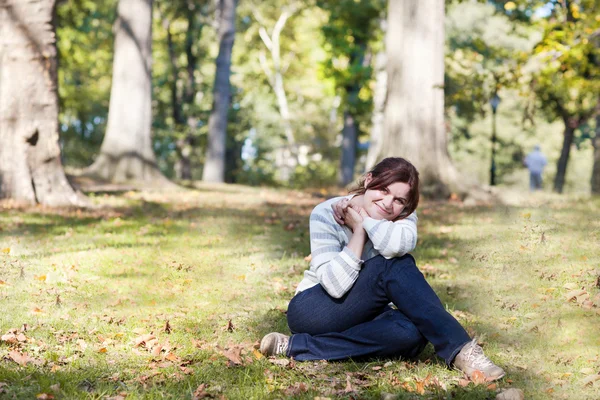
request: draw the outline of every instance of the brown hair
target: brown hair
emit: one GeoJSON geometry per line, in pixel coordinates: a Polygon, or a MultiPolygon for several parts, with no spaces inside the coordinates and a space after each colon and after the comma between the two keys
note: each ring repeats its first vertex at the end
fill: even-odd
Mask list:
{"type": "Polygon", "coordinates": [[[359,180],[358,187],[350,191],[350,193],[362,195],[368,190],[377,190],[385,188],[393,183],[400,182],[408,184],[410,188],[408,194],[407,203],[397,219],[403,219],[410,215],[417,207],[419,200],[419,174],[416,168],[410,162],[403,158],[397,157],[390,157],[382,160],[370,171],[359,180]],[[372,179],[365,188],[365,180],[370,173],[372,179]]]}

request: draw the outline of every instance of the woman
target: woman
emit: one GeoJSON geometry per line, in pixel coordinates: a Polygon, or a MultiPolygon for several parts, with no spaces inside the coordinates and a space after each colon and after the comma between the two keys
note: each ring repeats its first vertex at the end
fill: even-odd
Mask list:
{"type": "Polygon", "coordinates": [[[299,360],[335,360],[366,357],[416,357],[428,342],[432,343],[438,355],[451,365],[470,376],[480,370],[489,381],[503,377],[505,372],[486,357],[481,348],[446,310],[415,264],[414,258],[408,253],[415,248],[417,241],[417,217],[415,213],[419,198],[419,179],[417,169],[403,158],[386,158],[365,175],[359,187],[349,196],[331,199],[315,207],[310,217],[311,264],[288,307],[287,318],[292,337],[274,332],[267,335],[261,340],[260,351],[267,355],[284,355],[299,360]]]}

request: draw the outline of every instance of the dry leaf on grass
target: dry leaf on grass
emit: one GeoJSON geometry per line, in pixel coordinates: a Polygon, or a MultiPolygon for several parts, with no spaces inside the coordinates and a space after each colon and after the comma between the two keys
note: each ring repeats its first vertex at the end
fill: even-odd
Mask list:
{"type": "Polygon", "coordinates": [[[25,366],[27,363],[35,361],[33,359],[26,354],[25,353],[21,353],[17,351],[10,351],[8,355],[11,359],[20,365],[25,366]]]}
{"type": "Polygon", "coordinates": [[[582,385],[585,386],[593,384],[596,381],[600,380],[600,374],[593,374],[586,377],[586,378],[582,380],[582,385]]]}
{"type": "Polygon", "coordinates": [[[228,359],[231,364],[236,365],[242,365],[243,363],[241,355],[242,347],[240,346],[234,346],[230,348],[222,350],[222,355],[223,355],[228,359]]]}
{"type": "Polygon", "coordinates": [[[206,398],[212,396],[210,394],[206,392],[206,384],[202,384],[197,387],[197,388],[192,395],[192,400],[196,400],[206,398]]]}
{"type": "Polygon", "coordinates": [[[155,336],[152,334],[146,334],[136,338],[134,341],[134,347],[138,347],[146,343],[151,340],[155,339],[155,336]]]}

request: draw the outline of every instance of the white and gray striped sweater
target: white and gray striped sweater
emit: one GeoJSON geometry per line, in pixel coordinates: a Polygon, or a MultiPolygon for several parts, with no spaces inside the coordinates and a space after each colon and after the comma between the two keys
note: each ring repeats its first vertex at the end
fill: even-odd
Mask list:
{"type": "MultiPolygon", "coordinates": [[[[414,212],[406,218],[395,222],[384,220],[378,220],[368,217],[364,219],[363,226],[369,238],[365,245],[360,259],[346,246],[352,235],[351,229],[336,222],[333,215],[332,204],[345,197],[336,197],[328,200],[316,206],[311,214],[309,223],[310,231],[311,257],[310,268],[304,274],[304,278],[297,287],[296,294],[319,283],[333,298],[340,298],[352,287],[358,276],[363,262],[380,254],[388,259],[401,256],[411,251],[416,247],[417,239],[417,216],[414,212]]],[[[351,199],[352,195],[346,197],[351,199]]]]}

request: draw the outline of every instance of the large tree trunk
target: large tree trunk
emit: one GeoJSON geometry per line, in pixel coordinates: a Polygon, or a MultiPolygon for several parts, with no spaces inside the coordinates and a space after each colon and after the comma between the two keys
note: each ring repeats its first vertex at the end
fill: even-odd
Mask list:
{"type": "Polygon", "coordinates": [[[340,167],[340,171],[338,177],[338,184],[343,187],[352,182],[354,177],[354,172],[358,134],[355,118],[350,111],[346,110],[344,113],[344,123],[342,133],[342,143],[340,167]]]}
{"type": "Polygon", "coordinates": [[[444,0],[388,0],[388,21],[386,39],[388,89],[385,116],[385,126],[380,157],[397,156],[405,157],[415,164],[419,170],[424,191],[431,196],[444,197],[460,183],[457,178],[457,173],[450,159],[447,148],[447,135],[445,130],[443,85],[444,81],[444,0]]]}
{"type": "Polygon", "coordinates": [[[88,169],[86,173],[112,182],[165,180],[157,167],[151,139],[152,111],[151,99],[152,91],[151,81],[152,61],[152,0],[120,0],[118,6],[118,17],[115,23],[115,40],[112,83],[107,128],[99,155],[93,164],[88,169]]]}
{"type": "Polygon", "coordinates": [[[571,121],[567,118],[563,118],[565,126],[563,137],[563,143],[560,157],[557,163],[557,169],[554,182],[554,191],[558,193],[562,193],[565,181],[565,177],[571,148],[573,142],[575,129],[577,128],[577,124],[571,121]]]}
{"type": "Polygon", "coordinates": [[[26,203],[39,203],[53,206],[85,204],[85,198],[73,190],[65,176],[60,157],[60,149],[58,143],[58,113],[56,48],[53,16],[55,0],[0,0],[0,198],[7,198],[26,203]]]}
{"type": "Polygon", "coordinates": [[[235,16],[237,0],[218,0],[219,22],[218,32],[219,44],[219,51],[216,63],[216,71],[213,92],[213,104],[211,114],[209,118],[209,126],[208,145],[203,173],[203,180],[210,182],[225,182],[225,164],[227,117],[231,95],[230,80],[231,58],[235,35],[235,16]]]}
{"type": "Polygon", "coordinates": [[[594,149],[594,157],[592,174],[591,181],[591,192],[594,194],[600,194],[600,115],[596,116],[596,121],[595,136],[592,140],[593,145],[594,149]]]}

